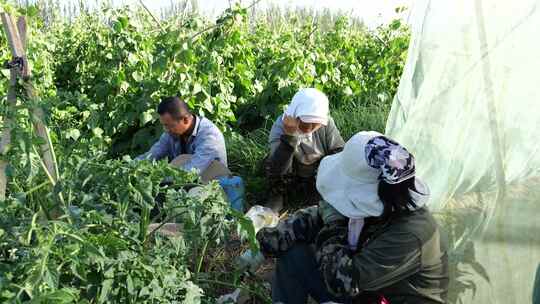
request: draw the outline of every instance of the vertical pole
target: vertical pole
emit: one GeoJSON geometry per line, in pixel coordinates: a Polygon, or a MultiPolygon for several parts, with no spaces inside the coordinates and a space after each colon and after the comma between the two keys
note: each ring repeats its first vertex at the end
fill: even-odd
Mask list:
{"type": "MultiPolygon", "coordinates": [[[[6,107],[6,115],[3,120],[2,137],[0,143],[0,155],[2,158],[6,156],[10,146],[11,142],[11,128],[13,123],[13,119],[9,116],[12,112],[17,100],[16,97],[17,73],[16,68],[10,68],[10,80],[8,88],[7,100],[6,107]]],[[[0,201],[5,201],[8,180],[6,170],[9,163],[5,160],[0,158],[0,201]]]]}
{"type": "MultiPolygon", "coordinates": [[[[12,54],[14,58],[21,58],[23,61],[23,65],[22,70],[18,71],[18,76],[22,77],[24,90],[25,89],[27,98],[35,101],[37,97],[33,86],[29,79],[31,75],[30,68],[28,64],[24,48],[26,44],[26,22],[24,17],[19,18],[16,27],[12,16],[6,13],[2,13],[2,19],[12,54]]],[[[58,180],[58,171],[55,157],[47,126],[44,123],[44,115],[43,110],[39,107],[34,107],[31,109],[32,117],[32,122],[37,135],[42,138],[44,143],[39,147],[49,175],[52,176],[55,182],[58,180]]]]}

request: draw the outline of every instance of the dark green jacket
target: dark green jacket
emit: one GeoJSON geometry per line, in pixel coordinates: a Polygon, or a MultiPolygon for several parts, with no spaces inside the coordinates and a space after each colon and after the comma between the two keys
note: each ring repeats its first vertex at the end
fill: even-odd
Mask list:
{"type": "MultiPolygon", "coordinates": [[[[337,277],[325,277],[329,290],[339,296],[360,297],[366,293],[375,293],[384,295],[392,304],[409,303],[445,303],[448,289],[448,265],[445,242],[441,241],[439,228],[431,214],[425,207],[408,214],[385,221],[375,218],[367,219],[359,241],[359,249],[355,252],[346,255],[350,267],[341,267],[338,276],[341,281],[340,291],[332,290],[337,277]]],[[[344,225],[347,221],[332,212],[333,208],[323,202],[322,207],[312,207],[299,211],[276,227],[263,229],[257,234],[263,253],[277,257],[297,242],[317,243],[319,232],[328,234],[328,225],[344,225]]]]}
{"type": "Polygon", "coordinates": [[[354,268],[352,275],[356,280],[356,285],[365,291],[375,291],[385,296],[392,303],[446,303],[448,287],[448,273],[447,244],[441,240],[438,226],[430,212],[423,208],[409,214],[393,219],[383,224],[373,224],[361,238],[364,242],[359,251],[352,256],[354,268]]]}

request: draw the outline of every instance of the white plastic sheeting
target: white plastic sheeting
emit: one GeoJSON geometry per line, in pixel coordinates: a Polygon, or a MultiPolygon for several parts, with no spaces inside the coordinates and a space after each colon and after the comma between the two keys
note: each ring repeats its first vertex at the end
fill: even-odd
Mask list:
{"type": "Polygon", "coordinates": [[[448,237],[451,248],[451,286],[449,303],[532,303],[535,284],[540,284],[536,274],[540,263],[540,1],[524,0],[421,0],[414,4],[411,14],[412,22],[412,36],[406,65],[387,125],[386,133],[402,143],[415,154],[419,175],[429,184],[433,194],[430,204],[448,237]]]}

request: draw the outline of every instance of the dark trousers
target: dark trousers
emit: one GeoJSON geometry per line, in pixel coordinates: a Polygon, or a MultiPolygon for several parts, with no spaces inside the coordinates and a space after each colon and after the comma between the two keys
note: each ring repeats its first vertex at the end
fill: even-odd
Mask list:
{"type": "Polygon", "coordinates": [[[282,198],[285,205],[310,205],[318,202],[321,198],[316,188],[316,168],[314,168],[313,176],[305,177],[298,176],[294,171],[283,175],[273,172],[267,158],[265,161],[265,172],[269,193],[271,197],[278,196],[282,198]]]}
{"type": "Polygon", "coordinates": [[[306,304],[309,295],[318,303],[323,303],[333,301],[339,303],[347,304],[351,303],[351,299],[337,299],[328,292],[321,273],[315,259],[313,248],[308,245],[303,243],[299,243],[294,246],[277,260],[276,268],[272,284],[272,299],[273,303],[295,304],[306,304]]]}
{"type": "MultiPolygon", "coordinates": [[[[316,188],[316,177],[319,164],[305,165],[298,163],[293,159],[289,168],[285,168],[286,165],[277,160],[275,160],[269,155],[264,159],[262,163],[267,182],[268,191],[267,206],[278,212],[284,207],[312,205],[318,203],[321,198],[316,188]]],[[[290,160],[284,159],[283,162],[287,162],[290,160]]]]}

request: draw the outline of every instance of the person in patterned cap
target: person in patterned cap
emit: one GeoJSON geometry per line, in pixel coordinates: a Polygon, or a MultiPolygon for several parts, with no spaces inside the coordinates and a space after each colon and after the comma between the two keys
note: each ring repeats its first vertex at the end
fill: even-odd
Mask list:
{"type": "Polygon", "coordinates": [[[273,228],[264,228],[256,234],[262,253],[267,257],[277,257],[276,269],[272,284],[272,298],[274,303],[306,303],[309,295],[319,303],[421,303],[446,303],[448,288],[448,273],[447,244],[441,240],[438,225],[425,205],[429,197],[428,187],[415,174],[415,164],[413,155],[397,142],[376,132],[359,132],[347,142],[342,152],[324,158],[320,164],[317,179],[317,188],[322,198],[318,206],[300,210],[273,228]]]}

